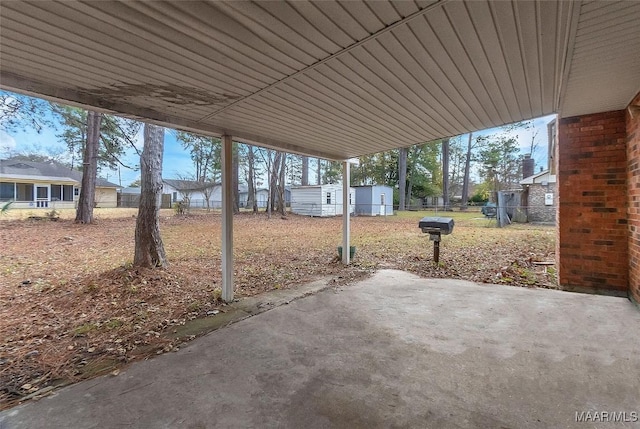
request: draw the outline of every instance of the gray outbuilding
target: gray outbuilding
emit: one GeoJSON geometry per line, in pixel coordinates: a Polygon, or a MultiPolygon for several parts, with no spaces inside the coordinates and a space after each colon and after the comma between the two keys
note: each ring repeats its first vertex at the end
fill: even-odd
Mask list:
{"type": "Polygon", "coordinates": [[[357,215],[370,216],[380,216],[393,215],[393,190],[391,187],[383,185],[367,185],[363,186],[355,186],[355,193],[356,197],[355,212],[357,215]]]}

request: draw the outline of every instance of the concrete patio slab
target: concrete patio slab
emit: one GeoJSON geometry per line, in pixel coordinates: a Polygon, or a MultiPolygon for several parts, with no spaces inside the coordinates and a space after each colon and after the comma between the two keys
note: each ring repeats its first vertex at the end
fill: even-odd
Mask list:
{"type": "Polygon", "coordinates": [[[102,377],[68,387],[41,401],[16,407],[0,414],[0,428],[328,428],[395,428],[406,427],[437,428],[547,428],[640,427],[640,311],[626,299],[546,290],[475,284],[463,281],[423,279],[401,271],[385,270],[355,285],[323,291],[244,320],[200,338],[178,352],[132,365],[115,377],[102,377]],[[577,422],[576,415],[587,422],[577,422]]]}

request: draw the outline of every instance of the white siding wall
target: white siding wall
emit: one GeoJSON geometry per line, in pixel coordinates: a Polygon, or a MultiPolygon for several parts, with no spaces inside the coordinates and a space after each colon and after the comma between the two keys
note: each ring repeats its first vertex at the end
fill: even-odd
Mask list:
{"type": "Polygon", "coordinates": [[[323,212],[321,194],[321,186],[306,186],[304,187],[293,187],[291,190],[291,211],[297,214],[311,216],[323,216],[323,212]]]}
{"type": "Polygon", "coordinates": [[[114,188],[108,188],[96,187],[95,196],[96,208],[113,208],[117,207],[117,190],[114,188]]]}
{"type": "MultiPolygon", "coordinates": [[[[342,193],[342,185],[323,185],[319,186],[291,187],[291,209],[293,213],[311,216],[334,216],[343,214],[342,193]],[[330,203],[327,203],[327,194],[331,194],[330,203]]],[[[350,213],[354,213],[355,195],[355,189],[351,188],[351,200],[350,213]]]]}
{"type": "MultiPolygon", "coordinates": [[[[257,190],[256,193],[257,206],[261,209],[266,208],[266,203],[268,199],[268,189],[262,189],[257,190]]],[[[241,207],[246,207],[247,203],[248,196],[248,192],[240,192],[239,197],[241,207]]]]}

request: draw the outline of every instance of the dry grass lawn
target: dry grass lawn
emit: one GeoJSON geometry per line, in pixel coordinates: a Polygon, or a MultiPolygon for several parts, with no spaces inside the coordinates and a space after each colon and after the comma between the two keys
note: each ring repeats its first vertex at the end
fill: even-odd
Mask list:
{"type": "MultiPolygon", "coordinates": [[[[220,215],[213,212],[176,217],[171,210],[162,211],[161,228],[170,264],[166,269],[140,270],[132,267],[136,209],[105,209],[96,211],[97,222],[90,226],[73,224],[73,211],[63,212],[58,222],[28,220],[29,213],[12,209],[0,222],[0,409],[10,406],[31,393],[59,381],[69,382],[103,373],[133,360],[170,350],[182,339],[172,340],[167,337],[173,326],[194,318],[205,317],[208,311],[223,308],[220,301],[220,215]]],[[[493,228],[477,213],[455,213],[456,225],[453,235],[442,237],[440,264],[432,263],[432,244],[416,225],[425,212],[408,212],[398,216],[369,218],[357,217],[352,220],[352,244],[357,247],[354,263],[346,268],[336,258],[336,248],[341,242],[341,218],[309,218],[292,215],[285,219],[245,213],[234,217],[236,293],[241,297],[289,287],[323,276],[330,276],[335,283],[345,283],[362,277],[381,267],[398,268],[431,277],[448,277],[521,286],[555,287],[554,268],[534,262],[553,261],[555,233],[553,228],[524,225],[500,229],[493,228]]]]}

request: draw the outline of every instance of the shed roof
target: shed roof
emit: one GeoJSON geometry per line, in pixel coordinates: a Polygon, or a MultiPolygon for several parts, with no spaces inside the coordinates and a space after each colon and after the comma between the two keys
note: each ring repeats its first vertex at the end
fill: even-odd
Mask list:
{"type": "Polygon", "coordinates": [[[153,121],[157,123],[213,135],[229,134],[238,140],[331,159],[344,159],[558,112],[564,117],[625,108],[640,88],[640,10],[640,1],[471,1],[419,0],[411,1],[328,1],[212,2],[198,1],[0,2],[0,87],[153,121]]]}

